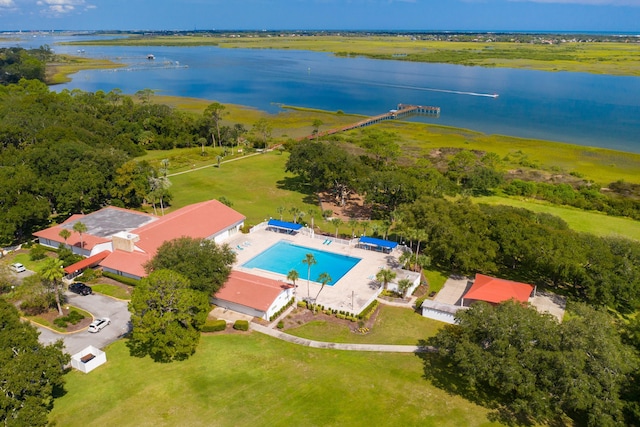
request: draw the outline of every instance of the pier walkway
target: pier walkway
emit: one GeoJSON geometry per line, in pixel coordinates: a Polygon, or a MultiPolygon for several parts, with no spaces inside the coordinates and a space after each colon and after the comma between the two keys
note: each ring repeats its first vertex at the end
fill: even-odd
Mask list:
{"type": "Polygon", "coordinates": [[[440,113],[440,107],[429,106],[411,105],[399,104],[397,109],[391,110],[389,112],[368,118],[352,124],[338,128],[331,129],[304,137],[298,139],[300,140],[309,139],[314,139],[342,132],[364,127],[379,123],[383,121],[402,118],[417,114],[421,114],[435,117],[439,117],[440,113]]]}

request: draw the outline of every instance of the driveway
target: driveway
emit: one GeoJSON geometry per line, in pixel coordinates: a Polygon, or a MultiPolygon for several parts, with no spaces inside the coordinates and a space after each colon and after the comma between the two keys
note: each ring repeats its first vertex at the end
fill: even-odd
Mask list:
{"type": "Polygon", "coordinates": [[[66,352],[72,355],[80,351],[90,345],[102,349],[109,344],[119,339],[130,330],[130,314],[127,308],[128,302],[115,299],[98,294],[94,294],[86,296],[81,296],[67,291],[68,303],[71,305],[76,306],[91,313],[95,318],[104,317],[110,318],[111,324],[97,333],[89,333],[86,329],[78,332],[67,334],[61,334],[39,326],[38,329],[41,333],[39,339],[42,344],[50,344],[59,339],[63,339],[66,352]]]}

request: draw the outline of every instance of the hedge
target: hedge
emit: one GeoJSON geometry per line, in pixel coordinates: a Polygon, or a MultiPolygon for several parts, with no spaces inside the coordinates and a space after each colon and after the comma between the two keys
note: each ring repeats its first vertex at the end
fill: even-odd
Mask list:
{"type": "Polygon", "coordinates": [[[249,329],[249,322],[246,320],[236,320],[233,326],[234,329],[244,331],[248,331],[249,329]]]}
{"type": "Polygon", "coordinates": [[[273,321],[274,320],[278,317],[289,307],[294,303],[295,299],[293,298],[291,298],[280,310],[271,316],[270,315],[269,321],[273,321]]]}
{"type": "Polygon", "coordinates": [[[379,303],[378,300],[373,300],[371,304],[370,304],[362,311],[358,317],[363,320],[368,320],[377,307],[379,303]]]}
{"type": "Polygon", "coordinates": [[[202,332],[213,332],[224,331],[226,328],[226,321],[222,319],[218,319],[220,320],[207,321],[203,326],[201,329],[202,332]]]}
{"type": "Polygon", "coordinates": [[[103,270],[102,274],[105,278],[106,277],[110,278],[126,285],[135,286],[139,285],[139,280],[134,279],[127,277],[111,273],[103,270]]]}

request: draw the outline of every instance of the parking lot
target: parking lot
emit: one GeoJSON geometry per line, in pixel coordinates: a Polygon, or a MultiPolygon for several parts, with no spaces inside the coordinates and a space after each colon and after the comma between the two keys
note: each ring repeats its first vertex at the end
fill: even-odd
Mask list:
{"type": "Polygon", "coordinates": [[[127,307],[128,302],[97,294],[82,296],[67,291],[68,304],[74,306],[78,307],[91,313],[95,318],[104,317],[109,317],[112,323],[97,333],[89,333],[86,329],[74,333],[64,334],[58,333],[46,328],[38,327],[38,329],[41,333],[39,339],[44,344],[50,344],[61,338],[65,344],[65,351],[70,354],[76,353],[90,345],[101,349],[120,338],[130,330],[130,314],[127,307]]]}

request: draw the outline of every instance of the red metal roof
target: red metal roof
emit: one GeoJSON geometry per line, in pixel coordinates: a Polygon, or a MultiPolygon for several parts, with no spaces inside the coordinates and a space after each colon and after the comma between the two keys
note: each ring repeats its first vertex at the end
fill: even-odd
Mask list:
{"type": "Polygon", "coordinates": [[[111,252],[109,251],[102,251],[102,252],[84,259],[67,267],[64,268],[64,271],[69,274],[85,269],[85,268],[94,266],[107,257],[111,252]]]}
{"type": "Polygon", "coordinates": [[[492,303],[498,303],[512,299],[515,299],[521,302],[527,302],[535,286],[528,284],[496,278],[480,274],[476,274],[475,282],[463,298],[466,299],[471,299],[484,301],[492,303]]]}
{"type": "Polygon", "coordinates": [[[144,265],[152,258],[147,253],[135,252],[130,253],[122,250],[118,250],[109,254],[109,256],[100,263],[102,267],[111,269],[117,271],[130,274],[137,277],[144,277],[147,275],[144,269],[144,265]]]}
{"type": "Polygon", "coordinates": [[[240,222],[244,221],[245,217],[238,212],[216,200],[211,200],[184,207],[164,216],[131,232],[136,234],[141,238],[135,245],[148,254],[154,256],[159,246],[166,241],[185,236],[196,238],[206,238],[217,234],[240,222]]]}
{"type": "Polygon", "coordinates": [[[266,312],[280,294],[282,292],[293,287],[292,285],[272,279],[257,276],[239,271],[233,270],[224,286],[216,293],[215,298],[235,303],[262,311],[266,312]]]}

